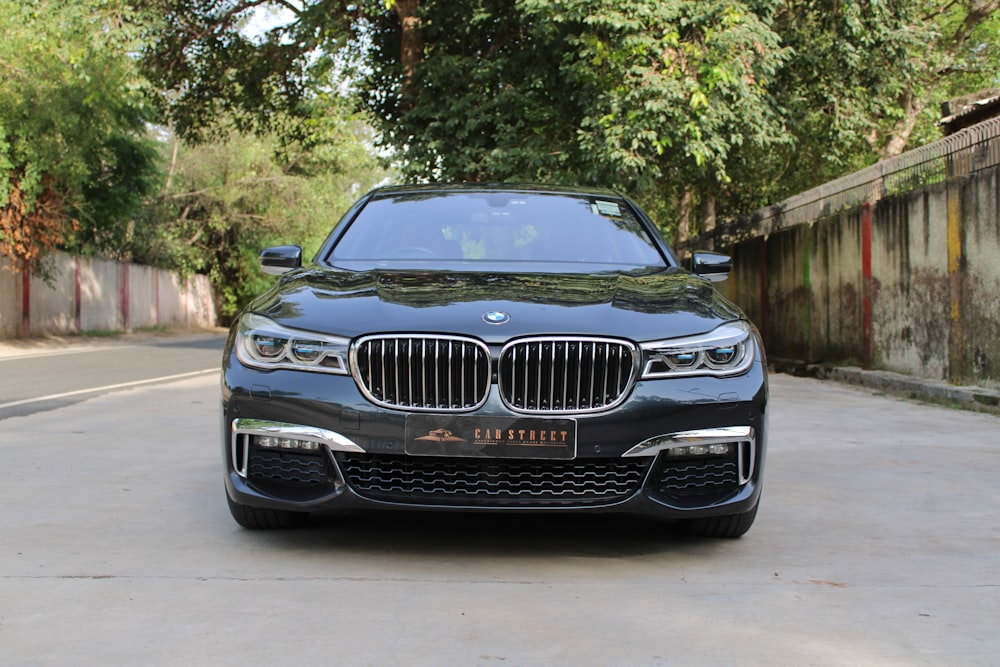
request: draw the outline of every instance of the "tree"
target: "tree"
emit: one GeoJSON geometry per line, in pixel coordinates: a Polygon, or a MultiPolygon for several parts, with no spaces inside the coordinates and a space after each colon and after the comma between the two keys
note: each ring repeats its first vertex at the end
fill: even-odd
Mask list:
{"type": "Polygon", "coordinates": [[[698,197],[703,202],[718,202],[718,217],[731,219],[899,153],[907,148],[940,138],[938,105],[950,96],[996,85],[996,72],[1000,66],[1000,25],[994,2],[974,0],[868,0],[848,3],[829,0],[783,2],[775,8],[772,24],[789,54],[768,88],[782,114],[790,140],[785,144],[771,144],[761,151],[750,145],[732,155],[728,166],[732,181],[713,189],[701,187],[698,197]]]}
{"type": "Polygon", "coordinates": [[[296,118],[306,114],[310,99],[331,92],[332,73],[339,64],[338,55],[347,51],[352,19],[362,11],[338,0],[311,0],[300,3],[274,0],[134,0],[133,5],[142,15],[144,42],[142,63],[145,74],[160,93],[159,102],[175,133],[186,140],[199,141],[226,135],[232,127],[241,132],[294,134],[297,130],[296,118]],[[289,12],[292,18],[256,36],[243,30],[256,11],[280,9],[289,12]]]}
{"type": "Polygon", "coordinates": [[[340,91],[346,79],[407,180],[534,180],[604,185],[626,189],[673,226],[692,228],[698,209],[731,218],[897,151],[921,127],[910,120],[955,80],[957,70],[970,81],[973,69],[996,72],[995,0],[711,0],[472,0],[458,4],[434,0],[301,0],[295,3],[258,0],[153,0],[168,18],[166,32],[144,56],[148,69],[170,93],[165,99],[180,130],[192,136],[210,126],[217,108],[235,111],[244,128],[273,128],[276,110],[294,119],[300,104],[318,91],[340,91]],[[256,39],[239,35],[239,25],[256,7],[279,4],[291,8],[289,20],[256,39]]]}
{"type": "Polygon", "coordinates": [[[899,154],[911,146],[940,138],[938,105],[949,97],[997,85],[996,73],[1000,64],[1000,18],[997,0],[874,0],[846,3],[830,0],[812,0],[808,2],[788,2],[776,15],[775,27],[793,55],[776,80],[774,94],[780,98],[794,140],[794,152],[778,156],[779,169],[773,172],[784,196],[899,154]]]}
{"type": "Polygon", "coordinates": [[[332,87],[328,78],[337,63],[356,62],[354,84],[385,145],[392,150],[408,180],[537,180],[599,184],[628,189],[653,202],[681,196],[686,182],[725,182],[727,155],[745,142],[762,146],[786,140],[765,85],[785,56],[757,6],[718,0],[709,3],[570,0],[553,12],[551,3],[534,0],[477,0],[459,5],[432,0],[385,3],[368,1],[345,6],[330,2],[303,2],[286,25],[278,26],[256,41],[239,33],[240,21],[263,2],[160,0],[166,31],[144,59],[155,81],[174,92],[166,98],[179,132],[192,137],[209,128],[219,108],[236,111],[241,127],[272,129],[274,112],[290,113],[318,87],[332,87]]]}
{"type": "Polygon", "coordinates": [[[169,184],[147,209],[147,216],[137,228],[131,245],[138,261],[188,272],[209,274],[215,290],[218,314],[225,321],[268,286],[270,279],[259,271],[258,253],[264,246],[293,243],[303,245],[307,254],[314,252],[361,189],[371,188],[386,175],[368,151],[365,125],[355,121],[343,121],[347,114],[324,113],[308,124],[312,130],[307,141],[289,141],[287,137],[244,135],[234,130],[212,142],[193,144],[174,138],[174,144],[163,143],[163,151],[172,153],[169,184]]]}
{"type": "Polygon", "coordinates": [[[914,33],[923,35],[908,52],[908,67],[903,69],[904,76],[894,96],[895,105],[876,118],[880,122],[870,135],[870,143],[881,159],[892,157],[906,150],[914,133],[924,142],[936,137],[936,124],[939,105],[951,97],[998,85],[997,71],[1000,62],[1000,0],[921,0],[912,11],[917,21],[911,27],[914,33]]]}
{"type": "Polygon", "coordinates": [[[541,180],[617,187],[633,193],[650,209],[674,212],[695,186],[712,190],[729,181],[728,162],[745,145],[763,149],[787,141],[780,114],[767,88],[787,55],[769,25],[765,7],[736,2],[650,2],[619,0],[576,0],[553,4],[540,0],[483,0],[463,4],[423,3],[425,55],[414,71],[416,97],[404,93],[402,66],[395,66],[398,39],[392,16],[386,11],[371,32],[370,75],[362,87],[363,98],[385,140],[396,150],[410,179],[507,180],[541,180]]]}
{"type": "Polygon", "coordinates": [[[127,54],[132,39],[125,27],[126,7],[114,0],[41,0],[31,3],[0,0],[0,25],[5,37],[0,43],[0,189],[5,195],[0,213],[0,251],[17,265],[38,271],[41,258],[53,247],[68,246],[92,250],[119,248],[130,221],[156,180],[155,149],[143,123],[148,115],[145,96],[132,59],[127,54]]]}

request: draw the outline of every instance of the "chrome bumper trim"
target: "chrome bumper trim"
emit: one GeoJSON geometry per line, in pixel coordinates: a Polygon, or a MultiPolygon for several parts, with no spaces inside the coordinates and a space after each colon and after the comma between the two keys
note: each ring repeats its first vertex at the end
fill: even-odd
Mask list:
{"type": "Polygon", "coordinates": [[[254,419],[239,418],[232,421],[231,448],[232,467],[242,477],[246,478],[249,450],[246,442],[241,442],[240,436],[277,436],[320,443],[333,451],[365,453],[364,449],[342,434],[325,429],[288,423],[254,419]]]}
{"type": "Polygon", "coordinates": [[[736,426],[693,430],[660,435],[646,440],[626,452],[622,457],[653,457],[663,451],[678,447],[731,443],[738,444],[738,456],[739,484],[744,484],[749,481],[755,467],[756,451],[756,441],[754,428],[747,426],[736,426]]]}
{"type": "Polygon", "coordinates": [[[644,456],[654,456],[661,451],[677,447],[717,444],[746,441],[755,442],[755,433],[752,427],[744,426],[707,429],[702,429],[663,434],[650,438],[634,447],[624,454],[623,457],[644,456]]]}

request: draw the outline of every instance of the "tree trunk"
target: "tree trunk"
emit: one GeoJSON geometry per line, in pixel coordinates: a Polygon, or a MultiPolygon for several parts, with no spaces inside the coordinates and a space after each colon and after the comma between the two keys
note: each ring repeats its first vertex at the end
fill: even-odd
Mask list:
{"type": "Polygon", "coordinates": [[[691,234],[691,221],[694,204],[694,191],[691,186],[687,186],[679,202],[676,241],[678,243],[682,243],[688,240],[691,234]]]}
{"type": "Polygon", "coordinates": [[[415,66],[422,60],[423,50],[422,22],[419,13],[420,0],[396,0],[395,9],[401,23],[401,44],[400,61],[404,77],[403,86],[403,96],[410,96],[418,93],[413,84],[413,75],[415,66]]]}
{"type": "Polygon", "coordinates": [[[888,140],[881,150],[880,159],[884,160],[901,154],[906,148],[910,136],[917,122],[918,118],[927,104],[926,99],[917,99],[911,90],[906,90],[900,97],[899,103],[904,116],[896,122],[888,136],[888,140]]]}
{"type": "Polygon", "coordinates": [[[170,162],[167,173],[163,193],[164,198],[169,194],[172,186],[172,183],[176,170],[180,138],[173,134],[173,143],[170,162]]]}
{"type": "Polygon", "coordinates": [[[716,198],[714,194],[704,194],[702,227],[701,232],[705,237],[702,247],[706,250],[715,250],[715,241],[714,236],[709,236],[715,230],[717,221],[716,206],[716,198]]]}

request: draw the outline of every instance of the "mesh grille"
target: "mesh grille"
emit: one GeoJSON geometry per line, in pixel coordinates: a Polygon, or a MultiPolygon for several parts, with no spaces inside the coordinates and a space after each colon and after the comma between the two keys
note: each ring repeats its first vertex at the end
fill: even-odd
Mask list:
{"type": "Polygon", "coordinates": [[[413,335],[409,336],[378,336],[361,339],[352,349],[352,366],[358,383],[368,398],[379,405],[421,411],[462,411],[474,409],[485,402],[490,384],[490,357],[488,349],[478,341],[455,337],[413,335]]]}
{"type": "Polygon", "coordinates": [[[636,358],[634,346],[623,341],[591,338],[567,338],[545,337],[520,340],[507,345],[500,354],[499,379],[501,395],[506,404],[513,409],[526,412],[549,413],[572,413],[598,411],[612,407],[624,399],[635,378],[636,358]]]}
{"type": "Polygon", "coordinates": [[[524,506],[546,507],[599,505],[625,499],[638,491],[650,463],[649,459],[586,459],[573,461],[421,458],[381,455],[340,454],[339,461],[347,482],[359,495],[374,500],[428,505],[501,507],[524,506]]]}
{"type": "Polygon", "coordinates": [[[676,459],[661,456],[663,462],[656,478],[658,491],[662,494],[675,497],[697,496],[722,492],[739,488],[740,482],[736,453],[725,457],[702,459],[676,459]]]}
{"type": "Polygon", "coordinates": [[[247,478],[253,481],[300,487],[311,487],[330,483],[330,470],[326,457],[319,454],[311,454],[263,449],[251,446],[248,459],[247,478]]]}

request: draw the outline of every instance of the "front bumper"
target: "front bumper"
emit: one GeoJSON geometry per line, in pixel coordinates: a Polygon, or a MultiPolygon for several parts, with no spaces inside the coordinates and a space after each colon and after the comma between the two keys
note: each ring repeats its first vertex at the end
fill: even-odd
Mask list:
{"type": "MultiPolygon", "coordinates": [[[[694,518],[747,512],[758,503],[766,449],[767,375],[759,362],[741,376],[725,379],[706,377],[640,381],[626,400],[612,410],[575,417],[577,447],[569,459],[413,456],[405,450],[407,412],[376,407],[362,396],[351,377],[283,370],[264,372],[243,366],[231,355],[226,362],[223,384],[223,454],[227,492],[235,502],[254,507],[308,512],[370,508],[461,510],[630,512],[672,518],[694,518]]],[[[470,417],[516,417],[493,395],[470,417]]]]}

